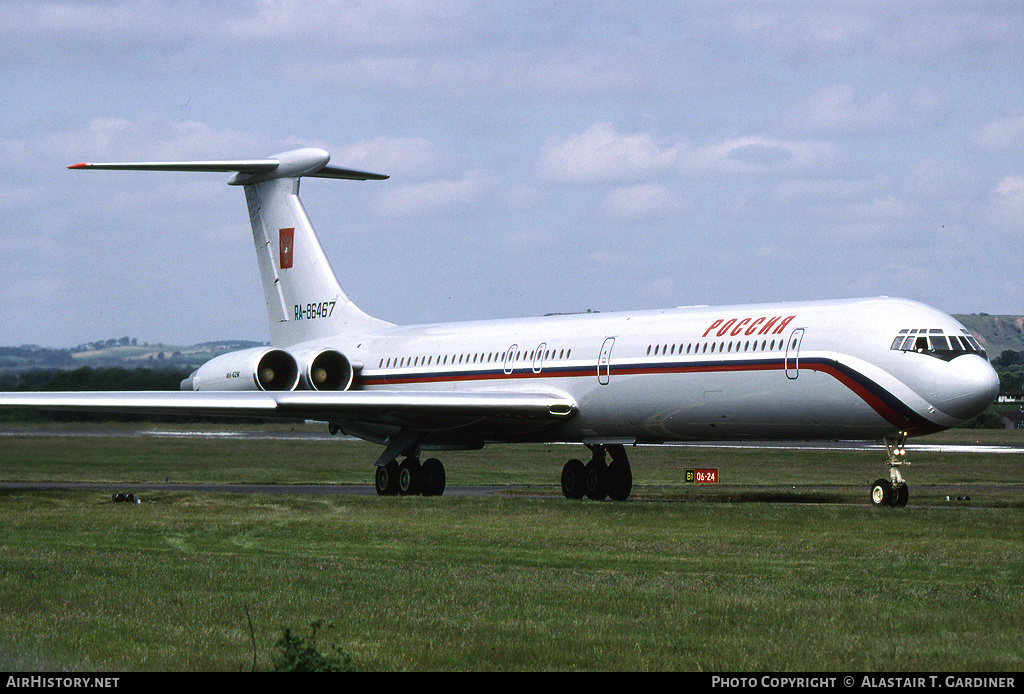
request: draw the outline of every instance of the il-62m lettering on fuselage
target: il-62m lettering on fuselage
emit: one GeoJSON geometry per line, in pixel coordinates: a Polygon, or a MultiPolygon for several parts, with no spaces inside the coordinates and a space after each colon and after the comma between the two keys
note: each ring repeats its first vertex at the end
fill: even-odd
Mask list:
{"type": "Polygon", "coordinates": [[[438,494],[445,489],[445,469],[439,459],[422,454],[506,442],[567,442],[585,445],[590,455],[569,460],[562,467],[561,488],[567,498],[627,499],[633,486],[626,445],[688,440],[757,439],[873,439],[886,441],[890,475],[871,486],[871,500],[879,506],[907,504],[908,486],[900,473],[906,437],[957,426],[982,411],[995,397],[999,381],[976,340],[952,317],[915,301],[884,298],[583,314],[400,327],[363,313],[343,292],[298,197],[301,177],[383,181],[388,177],[331,166],[326,151],[302,148],[264,159],[231,161],[76,164],[73,169],[232,172],[229,184],[244,188],[274,345],[220,355],[199,368],[174,393],[21,393],[0,395],[0,407],[163,412],[326,421],[332,432],[344,432],[382,445],[374,476],[378,494],[438,494]]]}

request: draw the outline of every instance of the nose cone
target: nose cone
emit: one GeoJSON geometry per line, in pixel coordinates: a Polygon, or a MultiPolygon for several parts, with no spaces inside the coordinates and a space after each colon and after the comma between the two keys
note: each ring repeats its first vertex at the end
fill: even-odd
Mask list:
{"type": "Polygon", "coordinates": [[[976,354],[960,355],[948,363],[947,368],[936,378],[936,395],[940,409],[947,414],[965,421],[979,414],[995,400],[999,390],[999,377],[986,359],[976,354]]]}

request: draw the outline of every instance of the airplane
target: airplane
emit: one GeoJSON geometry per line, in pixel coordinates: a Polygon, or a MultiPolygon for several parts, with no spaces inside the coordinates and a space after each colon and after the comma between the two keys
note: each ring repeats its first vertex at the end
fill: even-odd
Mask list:
{"type": "Polygon", "coordinates": [[[901,472],[907,438],[959,426],[984,410],[997,396],[999,381],[982,347],[966,328],[950,316],[916,301],[886,297],[754,305],[678,307],[674,309],[572,314],[425,325],[398,326],[364,313],[343,291],[298,196],[301,177],[384,181],[388,176],[332,166],[324,149],[302,148],[255,160],[74,164],[73,170],[231,172],[230,184],[244,188],[269,320],[271,345],[224,354],[205,363],[181,383],[181,392],[3,393],[0,406],[58,410],[169,413],[326,421],[332,434],[343,433],[384,446],[375,463],[375,486],[379,495],[442,495],[446,485],[446,469],[436,456],[420,462],[422,452],[477,449],[492,443],[553,442],[583,444],[591,455],[566,461],[559,480],[565,498],[627,500],[634,484],[626,446],[686,441],[851,439],[884,441],[889,475],[870,486],[870,501],[876,506],[906,506],[910,490],[901,472]]]}

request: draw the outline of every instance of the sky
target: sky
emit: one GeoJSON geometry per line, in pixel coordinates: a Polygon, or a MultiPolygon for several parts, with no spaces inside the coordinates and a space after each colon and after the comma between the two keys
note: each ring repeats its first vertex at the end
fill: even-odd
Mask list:
{"type": "Polygon", "coordinates": [[[391,175],[387,182],[302,179],[301,197],[347,295],[369,314],[399,324],[707,304],[739,304],[886,295],[917,299],[949,313],[1024,314],[1024,6],[1020,2],[864,1],[608,2],[474,2],[422,0],[14,2],[0,1],[0,305],[5,308],[0,344],[63,347],[123,336],[172,345],[229,339],[270,339],[244,197],[225,174],[68,171],[77,162],[261,158],[296,147],[324,147],[336,165],[391,175]]]}

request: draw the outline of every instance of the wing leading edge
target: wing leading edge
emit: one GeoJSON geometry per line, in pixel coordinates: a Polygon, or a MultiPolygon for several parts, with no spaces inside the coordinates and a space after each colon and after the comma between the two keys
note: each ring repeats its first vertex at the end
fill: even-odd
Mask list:
{"type": "Polygon", "coordinates": [[[302,391],[269,392],[257,391],[230,392],[216,391],[186,392],[112,392],[40,392],[0,394],[0,406],[40,410],[121,413],[171,414],[222,417],[300,419],[391,427],[424,431],[470,427],[476,430],[523,427],[529,429],[570,419],[578,412],[577,403],[566,394],[557,392],[442,392],[420,391],[350,391],[336,392],[302,391]]]}

